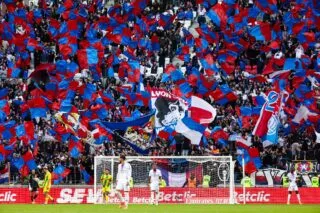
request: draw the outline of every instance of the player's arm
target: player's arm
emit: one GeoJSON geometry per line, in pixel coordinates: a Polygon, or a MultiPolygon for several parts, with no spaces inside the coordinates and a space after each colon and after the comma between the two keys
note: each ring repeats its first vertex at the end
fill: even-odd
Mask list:
{"type": "Polygon", "coordinates": [[[48,177],[48,186],[51,182],[52,178],[51,173],[50,173],[48,177]]]}
{"type": "Polygon", "coordinates": [[[48,176],[49,175],[45,174],[44,183],[43,181],[43,186],[44,188],[47,187],[48,180],[48,176]]]}
{"type": "MultiPolygon", "coordinates": [[[[116,178],[116,181],[117,183],[120,177],[120,166],[118,166],[118,170],[116,178]]],[[[119,165],[120,165],[120,164],[119,163],[119,165]]]]}
{"type": "Polygon", "coordinates": [[[159,184],[161,184],[162,180],[162,174],[160,170],[159,171],[159,184]]]}
{"type": "Polygon", "coordinates": [[[127,174],[127,181],[129,185],[130,178],[132,177],[132,168],[130,164],[127,165],[129,165],[128,168],[129,166],[127,174]]]}
{"type": "Polygon", "coordinates": [[[183,186],[183,188],[187,186],[188,182],[188,180],[186,180],[183,186]]]}

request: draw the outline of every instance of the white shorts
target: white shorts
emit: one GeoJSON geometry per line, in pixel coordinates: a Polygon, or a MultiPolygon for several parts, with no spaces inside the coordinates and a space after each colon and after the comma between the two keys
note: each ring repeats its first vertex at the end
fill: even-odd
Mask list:
{"type": "Polygon", "coordinates": [[[151,191],[155,191],[158,192],[159,190],[159,183],[151,183],[150,185],[150,189],[151,191]]]}
{"type": "Polygon", "coordinates": [[[130,188],[128,183],[124,182],[118,182],[116,186],[116,190],[119,191],[130,191],[130,188]]]}
{"type": "Polygon", "coordinates": [[[298,191],[298,187],[297,184],[290,184],[288,188],[288,191],[292,191],[290,192],[294,191],[298,191]]]}

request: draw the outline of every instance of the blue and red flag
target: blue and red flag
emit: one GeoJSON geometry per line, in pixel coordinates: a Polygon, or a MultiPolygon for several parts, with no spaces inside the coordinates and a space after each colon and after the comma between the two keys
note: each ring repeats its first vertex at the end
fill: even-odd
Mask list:
{"type": "Polygon", "coordinates": [[[256,135],[262,138],[266,143],[263,144],[267,144],[269,143],[273,144],[277,143],[278,136],[279,120],[280,107],[281,105],[282,99],[281,95],[277,92],[273,91],[270,91],[267,97],[267,99],[265,103],[261,109],[260,116],[258,120],[252,133],[254,135],[256,135]]]}
{"type": "Polygon", "coordinates": [[[52,173],[53,173],[53,178],[52,176],[53,182],[54,184],[58,184],[62,182],[64,178],[68,176],[70,173],[70,169],[67,168],[61,165],[57,165],[59,166],[55,167],[52,173]]]}
{"type": "Polygon", "coordinates": [[[21,72],[22,72],[21,69],[16,66],[16,64],[14,64],[10,61],[8,61],[7,64],[8,64],[7,77],[8,78],[20,78],[21,72]]]}
{"type": "Polygon", "coordinates": [[[160,49],[160,45],[158,36],[154,35],[151,37],[151,45],[152,51],[159,51],[160,49]]]}
{"type": "Polygon", "coordinates": [[[242,153],[242,155],[238,155],[237,159],[239,164],[245,168],[245,173],[249,175],[254,172],[261,168],[262,164],[258,148],[252,147],[248,149],[240,149],[242,153]],[[244,158],[244,166],[243,163],[242,158],[244,158]]]}
{"type": "Polygon", "coordinates": [[[228,145],[228,142],[229,134],[222,129],[221,126],[218,126],[214,127],[214,128],[211,133],[211,136],[217,144],[223,147],[228,145]]]}
{"type": "Polygon", "coordinates": [[[133,6],[133,14],[138,15],[146,8],[149,2],[149,0],[133,0],[131,3],[132,8],[133,6]]]}
{"type": "Polygon", "coordinates": [[[84,147],[82,143],[77,137],[73,136],[71,136],[69,140],[68,148],[69,152],[69,153],[71,157],[76,159],[80,157],[78,156],[84,151],[84,147]]]}
{"type": "Polygon", "coordinates": [[[26,137],[26,138],[30,140],[33,139],[34,139],[34,133],[35,135],[34,128],[35,130],[34,125],[32,121],[25,121],[24,123],[15,127],[16,132],[16,136],[20,138],[26,137]]]}
{"type": "Polygon", "coordinates": [[[46,117],[47,107],[44,99],[42,98],[34,98],[32,99],[27,101],[28,107],[29,105],[29,109],[31,116],[31,118],[37,118],[46,117]]]}
{"type": "Polygon", "coordinates": [[[92,185],[94,182],[94,180],[92,176],[87,172],[85,168],[81,165],[80,168],[81,173],[84,180],[86,184],[88,184],[92,185]]]}
{"type": "Polygon", "coordinates": [[[0,100],[0,122],[4,122],[7,118],[8,115],[9,117],[10,112],[10,108],[9,104],[7,100],[0,100]]]}
{"type": "Polygon", "coordinates": [[[15,128],[14,128],[16,124],[16,122],[14,121],[9,121],[5,123],[0,125],[0,133],[3,139],[5,140],[9,140],[13,139],[16,135],[15,128]]]}
{"type": "Polygon", "coordinates": [[[219,71],[219,70],[216,65],[213,57],[211,54],[207,54],[204,58],[200,59],[200,62],[202,66],[205,70],[205,71],[207,74],[208,75],[213,75],[217,72],[219,71]]]}
{"type": "Polygon", "coordinates": [[[221,105],[225,105],[226,103],[235,101],[237,100],[237,96],[235,94],[229,87],[227,84],[223,84],[225,85],[222,85],[215,90],[211,92],[210,92],[209,96],[211,96],[214,100],[217,103],[221,105]]]}
{"type": "Polygon", "coordinates": [[[78,50],[77,56],[78,58],[79,65],[81,69],[89,68],[91,66],[96,66],[99,62],[99,55],[97,50],[93,48],[87,48],[89,49],[84,49],[78,50]]]}
{"type": "Polygon", "coordinates": [[[160,14],[160,18],[159,23],[158,21],[159,26],[163,27],[164,30],[167,30],[171,25],[172,27],[172,24],[174,20],[176,17],[176,15],[174,15],[166,14],[168,15],[160,14]]]}
{"type": "Polygon", "coordinates": [[[31,170],[33,170],[37,169],[37,165],[35,161],[32,153],[30,152],[32,151],[27,151],[26,153],[22,155],[18,161],[14,163],[14,167],[15,165],[17,169],[18,169],[22,176],[27,176],[31,170]]]}
{"type": "Polygon", "coordinates": [[[275,40],[276,36],[276,35],[272,29],[270,24],[268,23],[260,23],[262,24],[253,27],[249,29],[249,34],[255,38],[256,40],[261,41],[268,41],[275,40]]]}
{"type": "Polygon", "coordinates": [[[224,27],[226,26],[228,17],[226,13],[226,8],[224,4],[217,4],[210,8],[210,9],[207,13],[207,15],[211,20],[214,24],[222,28],[226,28],[224,27]]]}

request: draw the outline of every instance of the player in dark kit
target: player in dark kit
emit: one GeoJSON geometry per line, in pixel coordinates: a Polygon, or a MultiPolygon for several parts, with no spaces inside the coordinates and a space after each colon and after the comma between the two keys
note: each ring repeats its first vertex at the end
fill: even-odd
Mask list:
{"type": "Polygon", "coordinates": [[[39,186],[38,181],[39,183],[39,179],[37,177],[37,173],[36,175],[35,170],[32,170],[29,178],[29,185],[30,195],[32,203],[33,204],[35,204],[35,199],[37,198],[39,191],[38,193],[39,186]]]}

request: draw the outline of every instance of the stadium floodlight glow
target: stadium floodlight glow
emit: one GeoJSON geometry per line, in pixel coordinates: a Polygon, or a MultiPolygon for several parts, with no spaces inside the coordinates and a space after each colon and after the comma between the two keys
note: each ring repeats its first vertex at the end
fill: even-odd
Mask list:
{"type": "MultiPolygon", "coordinates": [[[[162,174],[162,178],[165,183],[160,189],[159,194],[159,204],[165,203],[196,204],[235,204],[234,171],[234,163],[231,156],[127,156],[126,161],[132,166],[132,176],[133,186],[130,190],[130,204],[150,204],[150,189],[148,185],[149,175],[153,163],[156,163],[158,168],[162,174]]],[[[116,183],[117,172],[119,161],[119,157],[113,156],[96,156],[94,159],[94,204],[102,204],[106,202],[102,196],[102,187],[100,181],[100,177],[107,168],[113,177],[112,190],[109,197],[109,204],[116,204],[120,202],[116,196],[114,190],[116,183]]]]}

